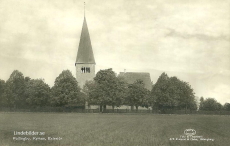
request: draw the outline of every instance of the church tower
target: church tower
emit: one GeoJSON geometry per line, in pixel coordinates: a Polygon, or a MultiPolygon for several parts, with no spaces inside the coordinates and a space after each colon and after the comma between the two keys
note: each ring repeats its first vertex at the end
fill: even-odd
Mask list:
{"type": "Polygon", "coordinates": [[[95,61],[93,52],[91,42],[89,33],[87,25],[85,15],[84,18],[82,30],[81,34],[80,39],[77,56],[75,64],[76,70],[76,78],[80,87],[83,88],[84,85],[87,80],[93,80],[93,79],[95,76],[95,61]]]}

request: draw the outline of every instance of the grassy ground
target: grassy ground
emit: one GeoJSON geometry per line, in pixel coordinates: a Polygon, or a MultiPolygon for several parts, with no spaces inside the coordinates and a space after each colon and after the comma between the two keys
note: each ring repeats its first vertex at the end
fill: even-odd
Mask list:
{"type": "Polygon", "coordinates": [[[204,146],[225,146],[230,145],[230,116],[222,116],[218,115],[214,116],[210,115],[159,115],[147,114],[143,115],[137,114],[91,114],[69,113],[0,113],[0,146],[39,146],[46,145],[59,146],[57,145],[66,146],[169,146],[195,146],[199,145],[204,146]],[[203,138],[210,138],[215,140],[213,141],[184,141],[170,140],[170,138],[180,138],[180,136],[184,136],[184,129],[196,129],[196,136],[203,136],[203,138]],[[18,136],[14,135],[14,131],[30,131],[45,132],[45,135],[37,136],[18,136]],[[33,139],[33,137],[39,137],[46,138],[46,140],[33,140],[27,141],[17,140],[13,140],[13,137],[25,137],[33,139]],[[48,140],[48,137],[61,137],[61,140],[48,140]]]}

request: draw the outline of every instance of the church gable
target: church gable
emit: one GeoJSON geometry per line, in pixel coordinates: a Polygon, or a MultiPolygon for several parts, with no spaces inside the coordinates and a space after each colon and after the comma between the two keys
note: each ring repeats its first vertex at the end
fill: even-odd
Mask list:
{"type": "Polygon", "coordinates": [[[117,76],[125,77],[123,78],[125,79],[127,83],[131,84],[135,82],[137,79],[138,81],[138,79],[143,81],[146,89],[151,90],[152,88],[152,84],[150,76],[150,74],[145,72],[119,72],[121,73],[117,76]]]}

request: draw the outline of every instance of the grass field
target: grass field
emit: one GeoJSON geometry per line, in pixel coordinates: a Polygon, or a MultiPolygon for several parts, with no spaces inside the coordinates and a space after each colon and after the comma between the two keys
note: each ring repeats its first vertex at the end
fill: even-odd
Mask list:
{"type": "Polygon", "coordinates": [[[147,114],[143,115],[137,114],[91,114],[69,113],[0,113],[0,146],[40,146],[44,145],[61,146],[169,146],[195,146],[199,145],[204,146],[226,146],[230,145],[230,116],[222,116],[218,115],[214,116],[210,115],[161,115],[147,114]],[[196,136],[203,136],[203,138],[210,138],[215,140],[213,141],[206,141],[202,140],[196,141],[174,140],[170,140],[170,138],[180,138],[180,136],[185,136],[184,129],[196,129],[196,136]],[[45,135],[36,136],[14,135],[14,131],[26,131],[45,132],[45,135]],[[13,140],[13,137],[24,137],[31,138],[31,140],[13,140]],[[48,140],[48,137],[58,137],[63,138],[60,140],[48,140]],[[47,140],[33,140],[33,137],[45,138],[47,140]]]}

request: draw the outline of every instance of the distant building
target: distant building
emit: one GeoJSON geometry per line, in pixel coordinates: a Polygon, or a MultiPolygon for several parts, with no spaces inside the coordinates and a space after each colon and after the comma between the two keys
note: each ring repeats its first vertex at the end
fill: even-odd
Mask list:
{"type": "Polygon", "coordinates": [[[93,80],[93,79],[95,76],[95,65],[96,65],[95,61],[92,47],[89,33],[86,21],[86,18],[84,17],[83,25],[81,34],[80,39],[77,56],[75,64],[76,70],[76,78],[80,87],[83,88],[84,85],[87,80],[93,80]]]}
{"type": "Polygon", "coordinates": [[[143,81],[146,89],[151,90],[152,88],[152,84],[150,76],[150,74],[146,72],[120,72],[120,74],[118,76],[124,77],[125,81],[129,84],[130,84],[134,83],[137,79],[138,81],[138,79],[143,81]]]}

